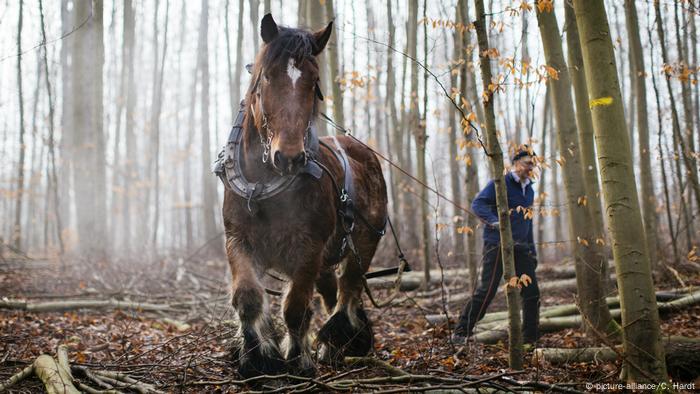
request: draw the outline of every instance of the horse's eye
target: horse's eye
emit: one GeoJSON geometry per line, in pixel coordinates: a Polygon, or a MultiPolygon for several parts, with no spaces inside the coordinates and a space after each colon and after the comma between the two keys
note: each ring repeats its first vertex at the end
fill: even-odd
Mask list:
{"type": "Polygon", "coordinates": [[[268,76],[264,74],[263,77],[263,79],[265,83],[269,83],[270,81],[268,76]]]}

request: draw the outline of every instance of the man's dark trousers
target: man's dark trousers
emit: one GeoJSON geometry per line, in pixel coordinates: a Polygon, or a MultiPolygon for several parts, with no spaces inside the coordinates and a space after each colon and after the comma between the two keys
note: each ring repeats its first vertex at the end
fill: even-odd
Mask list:
{"type": "MultiPolygon", "coordinates": [[[[483,318],[498,289],[503,273],[500,244],[485,243],[483,250],[483,265],[480,284],[462,312],[455,333],[464,336],[471,336],[475,323],[483,318]]],[[[537,261],[528,248],[517,244],[514,248],[514,256],[516,273],[519,277],[525,273],[532,279],[532,283],[520,290],[523,303],[523,339],[525,343],[534,343],[538,338],[538,331],[540,296],[535,270],[537,265],[537,261]]]]}

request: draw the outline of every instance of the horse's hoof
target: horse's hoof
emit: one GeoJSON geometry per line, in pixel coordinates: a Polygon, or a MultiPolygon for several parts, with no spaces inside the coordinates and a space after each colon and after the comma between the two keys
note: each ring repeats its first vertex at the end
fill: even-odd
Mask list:
{"type": "Polygon", "coordinates": [[[333,368],[339,368],[343,363],[343,356],[342,351],[326,343],[322,343],[318,351],[318,361],[322,364],[329,366],[333,368]]]}
{"type": "Polygon", "coordinates": [[[240,354],[238,372],[243,378],[249,378],[264,375],[278,375],[286,373],[286,363],[279,353],[270,355],[265,355],[256,350],[253,350],[246,353],[239,349],[240,354]]]}
{"type": "Polygon", "coordinates": [[[359,328],[352,325],[349,317],[345,311],[341,311],[333,315],[324,325],[319,332],[318,337],[319,341],[329,346],[327,358],[331,360],[341,359],[345,356],[365,356],[371,351],[374,343],[374,339],[370,322],[365,313],[360,307],[356,311],[356,317],[359,322],[359,328]]]}
{"type": "Polygon", "coordinates": [[[313,362],[307,357],[303,357],[299,356],[287,361],[287,370],[289,374],[303,377],[312,378],[317,375],[317,369],[313,362]]]}

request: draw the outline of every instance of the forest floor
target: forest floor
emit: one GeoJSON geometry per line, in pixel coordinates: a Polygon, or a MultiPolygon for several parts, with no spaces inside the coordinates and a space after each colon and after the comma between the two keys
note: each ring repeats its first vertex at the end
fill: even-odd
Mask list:
{"type": "MultiPolygon", "coordinates": [[[[54,356],[58,345],[66,345],[76,379],[97,389],[96,383],[79,371],[118,371],[165,392],[231,392],[275,389],[279,392],[324,392],[338,390],[399,392],[433,389],[466,389],[470,387],[486,387],[517,391],[599,392],[590,384],[619,383],[621,361],[572,363],[561,365],[544,365],[530,361],[531,353],[526,355],[525,370],[516,374],[508,369],[508,351],[503,343],[488,345],[470,342],[465,346],[452,345],[446,324],[432,326],[424,316],[448,312],[453,322],[464,302],[442,303],[442,294],[466,291],[461,278],[448,278],[428,292],[411,291],[401,304],[378,310],[365,302],[370,319],[374,322],[375,348],[372,358],[384,363],[368,363],[365,358],[354,364],[333,368],[321,365],[316,380],[303,380],[292,377],[277,379],[271,388],[262,380],[242,382],[236,371],[237,364],[230,351],[236,333],[235,322],[228,298],[228,269],[225,261],[203,261],[163,260],[155,264],[145,265],[124,261],[90,263],[77,261],[67,264],[44,260],[16,259],[0,261],[0,301],[23,300],[37,307],[52,308],[67,307],[62,311],[0,309],[0,384],[30,364],[42,353],[54,356]],[[59,302],[78,301],[123,301],[120,307],[74,309],[59,302]]],[[[663,314],[662,335],[700,336],[700,305],[663,314]]],[[[578,348],[596,345],[579,329],[567,329],[543,335],[537,347],[578,348]]],[[[542,308],[575,302],[574,288],[542,291],[542,308]]],[[[37,377],[31,376],[11,387],[10,392],[43,392],[43,385],[37,377]]],[[[325,316],[316,297],[312,333],[317,332],[325,316]]],[[[538,271],[540,283],[556,280],[558,273],[541,265],[538,271]]],[[[504,297],[499,293],[488,312],[506,309],[504,297]]],[[[684,277],[687,286],[700,286],[700,274],[684,277]]],[[[136,387],[122,383],[115,387],[124,392],[136,392],[136,387]]],[[[658,289],[678,287],[678,282],[657,283],[658,289]]],[[[390,290],[374,291],[379,300],[386,299],[390,290]]],[[[284,285],[271,279],[268,286],[279,289],[284,285]]],[[[273,297],[273,307],[278,310],[279,297],[273,297]]]]}

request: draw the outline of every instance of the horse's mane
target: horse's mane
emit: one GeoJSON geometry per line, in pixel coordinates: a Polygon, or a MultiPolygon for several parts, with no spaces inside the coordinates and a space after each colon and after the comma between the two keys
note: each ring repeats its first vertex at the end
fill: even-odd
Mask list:
{"type": "Polygon", "coordinates": [[[298,62],[304,59],[312,56],[313,44],[311,33],[307,30],[284,27],[279,27],[279,33],[270,43],[266,45],[258,60],[263,69],[280,66],[286,68],[287,63],[289,58],[293,58],[298,62]]]}

